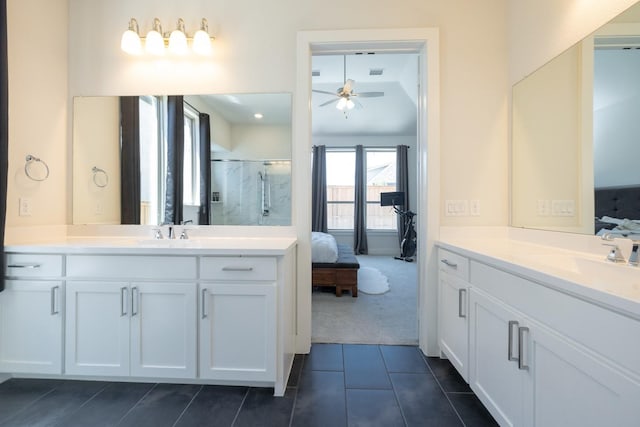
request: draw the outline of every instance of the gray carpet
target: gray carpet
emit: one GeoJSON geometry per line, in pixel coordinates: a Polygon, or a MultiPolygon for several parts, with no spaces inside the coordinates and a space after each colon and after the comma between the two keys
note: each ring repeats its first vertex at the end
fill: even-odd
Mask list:
{"type": "Polygon", "coordinates": [[[387,344],[398,345],[414,345],[418,343],[417,320],[417,264],[394,259],[390,256],[357,256],[361,267],[371,267],[376,268],[389,279],[390,291],[380,295],[370,295],[360,292],[357,298],[352,298],[348,292],[343,293],[342,297],[336,297],[334,293],[315,290],[312,295],[312,342],[319,343],[387,344]]]}

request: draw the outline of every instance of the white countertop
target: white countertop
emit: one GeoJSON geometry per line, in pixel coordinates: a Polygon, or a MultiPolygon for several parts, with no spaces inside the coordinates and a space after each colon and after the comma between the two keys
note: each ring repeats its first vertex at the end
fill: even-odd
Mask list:
{"type": "Polygon", "coordinates": [[[15,253],[103,254],[188,255],[252,255],[256,256],[283,255],[296,244],[296,238],[283,238],[267,237],[254,238],[246,237],[216,237],[196,238],[183,240],[177,239],[168,239],[158,240],[142,237],[69,237],[49,241],[35,242],[20,244],[10,244],[5,246],[5,251],[15,253]]]}
{"type": "Polygon", "coordinates": [[[440,247],[474,259],[478,261],[552,288],[578,297],[640,319],[640,267],[635,267],[624,264],[615,264],[605,260],[606,250],[600,255],[563,249],[520,241],[504,237],[485,239],[457,237],[442,239],[435,244],[440,247]]]}

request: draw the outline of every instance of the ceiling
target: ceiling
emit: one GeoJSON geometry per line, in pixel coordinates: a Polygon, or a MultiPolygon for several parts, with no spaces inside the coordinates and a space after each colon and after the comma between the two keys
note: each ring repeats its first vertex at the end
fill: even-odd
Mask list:
{"type": "Polygon", "coordinates": [[[291,94],[285,93],[255,93],[253,94],[233,94],[211,95],[198,95],[202,100],[209,105],[228,122],[235,125],[291,125],[291,94]],[[254,115],[258,112],[264,116],[258,120],[254,115]]]}
{"type": "Polygon", "coordinates": [[[405,136],[416,134],[417,122],[417,90],[418,62],[416,54],[364,54],[342,55],[313,55],[312,60],[312,89],[336,93],[344,84],[345,78],[355,80],[354,92],[384,91],[384,97],[370,98],[356,98],[356,107],[351,110],[337,110],[334,103],[321,107],[319,105],[338,97],[327,94],[312,92],[312,132],[314,136],[384,135],[405,136]],[[382,75],[371,75],[370,70],[382,71],[382,75]]]}

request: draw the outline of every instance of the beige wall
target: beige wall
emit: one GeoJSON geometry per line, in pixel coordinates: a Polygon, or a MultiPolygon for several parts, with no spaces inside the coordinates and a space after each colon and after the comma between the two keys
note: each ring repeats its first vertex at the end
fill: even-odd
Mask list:
{"type": "Polygon", "coordinates": [[[66,0],[9,0],[7,5],[8,21],[9,103],[9,158],[6,226],[65,224],[70,216],[68,201],[71,187],[68,170],[70,154],[67,149],[68,101],[67,74],[68,67],[67,44],[68,12],[66,0]],[[41,158],[50,168],[49,178],[41,182],[30,181],[24,173],[25,157],[29,154],[41,158]],[[18,198],[30,199],[32,216],[18,216],[18,198]]]}

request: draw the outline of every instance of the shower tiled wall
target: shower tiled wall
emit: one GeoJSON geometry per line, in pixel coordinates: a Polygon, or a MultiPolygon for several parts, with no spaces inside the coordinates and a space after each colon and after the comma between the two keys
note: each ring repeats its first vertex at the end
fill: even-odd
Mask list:
{"type": "Polygon", "coordinates": [[[217,161],[213,160],[211,171],[213,200],[211,208],[211,225],[263,225],[274,226],[291,224],[291,161],[217,161]],[[265,179],[265,194],[267,205],[263,213],[263,202],[262,179],[265,179]]]}

